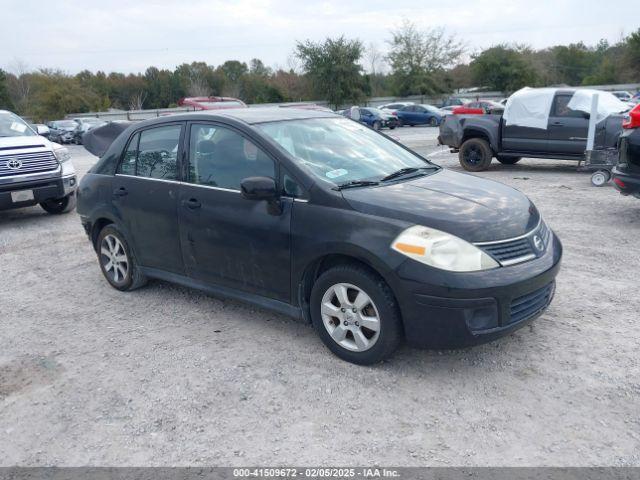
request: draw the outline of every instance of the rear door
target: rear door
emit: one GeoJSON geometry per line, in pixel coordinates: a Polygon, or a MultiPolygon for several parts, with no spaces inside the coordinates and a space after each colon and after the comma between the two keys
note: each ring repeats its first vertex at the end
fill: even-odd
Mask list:
{"type": "Polygon", "coordinates": [[[240,183],[245,178],[255,176],[277,178],[278,163],[254,142],[238,131],[228,126],[208,122],[194,123],[189,124],[186,179],[181,188],[179,199],[180,234],[187,272],[195,279],[287,302],[291,301],[290,274],[290,225],[293,200],[283,198],[280,210],[273,209],[264,201],[247,200],[240,193],[240,183]]]}
{"type": "Polygon", "coordinates": [[[575,155],[579,155],[583,154],[586,148],[589,119],[585,112],[570,109],[568,105],[572,97],[570,93],[565,94],[559,93],[554,99],[549,120],[548,129],[548,152],[553,153],[575,155]]]}
{"type": "Polygon", "coordinates": [[[182,122],[148,128],[138,132],[131,137],[112,184],[113,203],[129,233],[129,240],[133,243],[134,251],[141,265],[181,274],[184,270],[178,232],[177,201],[179,190],[179,160],[181,153],[181,143],[184,127],[182,122]]]}

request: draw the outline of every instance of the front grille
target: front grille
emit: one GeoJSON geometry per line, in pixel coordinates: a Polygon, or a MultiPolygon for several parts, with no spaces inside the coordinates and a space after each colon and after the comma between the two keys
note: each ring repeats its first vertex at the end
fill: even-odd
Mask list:
{"type": "Polygon", "coordinates": [[[511,265],[534,259],[538,254],[542,254],[547,247],[551,238],[551,231],[542,220],[538,227],[525,236],[514,239],[494,242],[481,243],[475,244],[494,258],[503,266],[511,265]],[[537,235],[542,241],[542,249],[538,249],[535,244],[534,239],[537,235]]]}
{"type": "Polygon", "coordinates": [[[548,306],[552,299],[555,288],[555,282],[551,282],[551,283],[540,289],[512,300],[510,307],[510,316],[507,325],[526,320],[536,315],[542,310],[548,306]]]}
{"type": "Polygon", "coordinates": [[[6,154],[0,155],[0,177],[10,176],[34,173],[45,172],[57,169],[59,164],[52,151],[46,151],[44,152],[34,152],[14,154],[6,154]]]}
{"type": "Polygon", "coordinates": [[[535,254],[529,238],[524,238],[497,244],[483,246],[482,248],[488,253],[496,259],[503,265],[507,264],[517,263],[535,258],[535,254]]]}

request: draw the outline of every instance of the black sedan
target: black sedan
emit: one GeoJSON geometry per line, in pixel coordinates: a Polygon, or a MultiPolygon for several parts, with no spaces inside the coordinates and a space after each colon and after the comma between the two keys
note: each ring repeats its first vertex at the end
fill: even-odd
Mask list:
{"type": "Polygon", "coordinates": [[[116,289],[124,291],[141,287],[150,276],[266,307],[311,322],[324,343],[339,357],[358,364],[370,364],[388,357],[404,338],[413,345],[439,347],[470,345],[494,339],[520,327],[540,315],[552,301],[562,253],[562,245],[526,195],[499,183],[445,170],[376,131],[332,113],[300,109],[258,108],[192,113],[143,121],[125,129],[80,182],[77,212],[96,252],[104,278],[116,289]]]}
{"type": "Polygon", "coordinates": [[[620,137],[619,142],[619,162],[612,172],[613,180],[616,187],[623,195],[633,195],[640,199],[640,105],[638,105],[626,115],[623,125],[623,132],[620,137]]]}

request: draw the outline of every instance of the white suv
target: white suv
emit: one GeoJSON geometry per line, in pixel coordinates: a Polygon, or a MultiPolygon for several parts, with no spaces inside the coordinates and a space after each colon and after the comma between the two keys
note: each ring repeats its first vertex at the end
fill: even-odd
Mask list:
{"type": "Polygon", "coordinates": [[[67,213],[75,208],[77,182],[75,170],[71,162],[68,149],[43,137],[23,120],[11,112],[0,110],[0,210],[25,207],[39,204],[46,211],[53,214],[67,213]]]}

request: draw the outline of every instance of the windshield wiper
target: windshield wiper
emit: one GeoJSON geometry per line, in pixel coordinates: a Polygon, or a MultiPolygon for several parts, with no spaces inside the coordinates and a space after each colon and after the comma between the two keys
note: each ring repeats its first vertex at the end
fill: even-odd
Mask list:
{"type": "Polygon", "coordinates": [[[357,187],[374,186],[380,183],[376,181],[358,180],[353,180],[355,181],[351,181],[341,184],[340,184],[332,188],[335,190],[340,190],[344,189],[357,187]]]}
{"type": "Polygon", "coordinates": [[[394,172],[382,178],[380,181],[383,182],[395,179],[406,175],[415,173],[421,170],[435,168],[433,167],[405,167],[394,172]]]}

